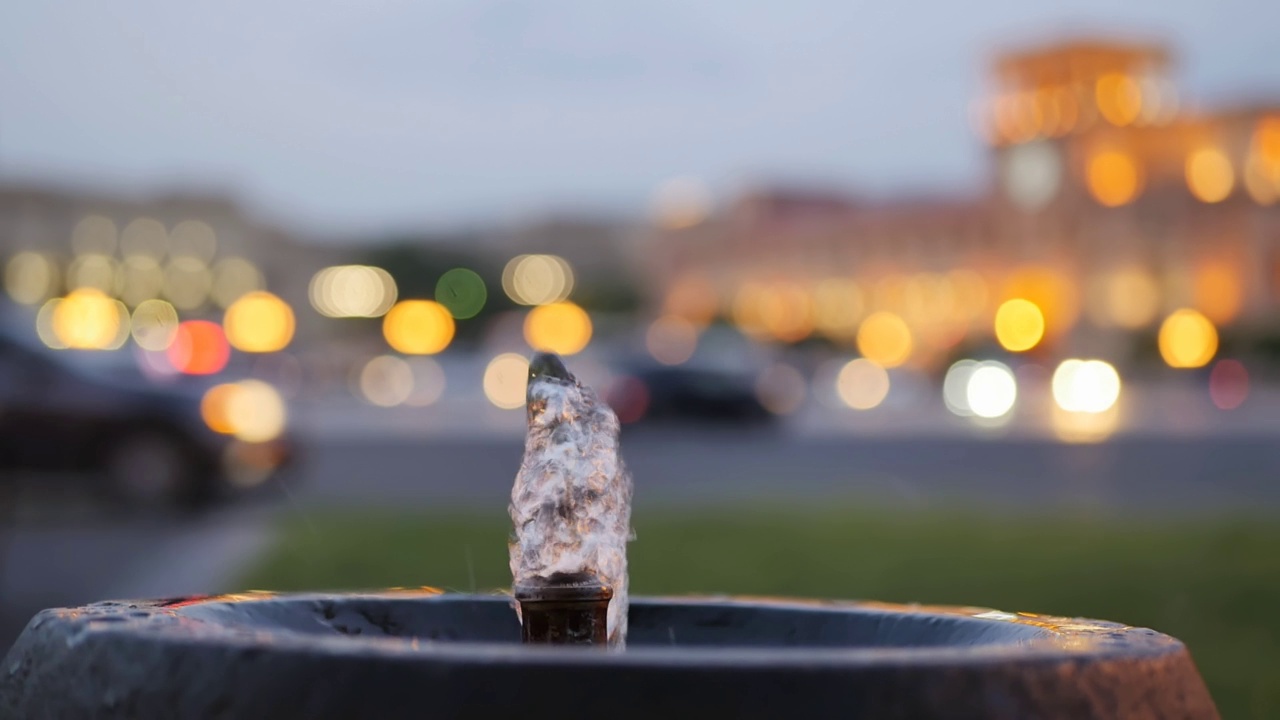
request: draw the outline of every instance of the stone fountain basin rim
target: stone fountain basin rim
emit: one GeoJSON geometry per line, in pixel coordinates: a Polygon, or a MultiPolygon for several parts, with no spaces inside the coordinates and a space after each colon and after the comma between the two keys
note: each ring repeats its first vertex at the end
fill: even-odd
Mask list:
{"type": "Polygon", "coordinates": [[[958,618],[989,623],[996,633],[1009,632],[994,641],[956,646],[934,645],[917,647],[705,646],[633,646],[621,653],[583,652],[581,648],[532,647],[512,642],[440,640],[394,636],[319,634],[285,630],[267,632],[218,620],[224,606],[264,602],[300,604],[391,601],[476,603],[506,606],[510,596],[412,592],[329,594],[250,594],[162,600],[105,602],[76,609],[49,609],[34,618],[29,629],[50,622],[73,622],[75,641],[140,642],[197,647],[222,646],[284,654],[358,655],[390,661],[420,662],[577,665],[737,667],[873,667],[885,665],[926,667],[1009,663],[1059,663],[1066,659],[1095,661],[1119,658],[1155,657],[1186,651],[1181,642],[1151,630],[1102,621],[1000,612],[986,608],[722,596],[633,598],[633,608],[779,609],[801,613],[857,613],[908,619],[958,618]]]}

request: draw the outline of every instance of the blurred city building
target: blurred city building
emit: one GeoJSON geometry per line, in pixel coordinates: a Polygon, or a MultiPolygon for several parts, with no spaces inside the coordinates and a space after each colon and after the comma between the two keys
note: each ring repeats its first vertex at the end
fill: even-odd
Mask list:
{"type": "Polygon", "coordinates": [[[991,66],[986,95],[975,103],[973,124],[990,149],[989,181],[976,192],[953,197],[872,201],[812,189],[760,188],[743,193],[713,214],[692,183],[662,191],[650,247],[647,290],[664,313],[700,323],[724,316],[752,336],[791,343],[815,335],[862,345],[876,339],[858,335],[863,320],[877,313],[905,323],[913,343],[912,362],[929,364],[966,339],[991,338],[997,309],[1011,299],[1026,299],[1040,312],[1042,346],[1072,352],[1110,353],[1132,332],[1151,331],[1176,309],[1192,308],[1217,325],[1258,325],[1274,317],[1280,294],[1280,105],[1231,107],[1202,111],[1180,106],[1171,51],[1164,46],[1084,39],[1002,55],[991,66]]]}
{"type": "Polygon", "coordinates": [[[45,299],[79,287],[83,276],[102,275],[98,283],[108,295],[165,297],[164,276],[175,263],[195,277],[183,305],[189,310],[214,311],[238,292],[265,288],[294,304],[307,305],[309,282],[321,268],[375,256],[381,248],[403,247],[446,256],[469,256],[481,262],[502,264],[518,254],[548,254],[564,258],[582,279],[596,279],[607,284],[629,279],[638,245],[631,225],[610,219],[575,215],[546,216],[457,236],[427,234],[384,238],[350,238],[340,243],[317,243],[247,215],[231,198],[214,194],[173,194],[144,197],[31,184],[0,185],[0,253],[6,258],[33,252],[49,262],[48,274],[30,273],[24,298],[45,299]],[[147,270],[155,270],[154,292],[146,293],[129,289],[131,275],[148,275],[147,270]],[[230,285],[222,294],[215,292],[220,265],[230,285]],[[87,272],[76,260],[92,256],[87,272]]]}
{"type": "MultiPolygon", "coordinates": [[[[309,282],[315,270],[351,256],[349,249],[302,242],[287,231],[246,214],[232,198],[216,193],[175,193],[146,196],[29,184],[0,186],[0,250],[8,261],[5,283],[10,299],[36,307],[47,300],[78,289],[97,290],[108,296],[119,298],[130,310],[152,298],[171,303],[182,317],[220,317],[227,306],[251,291],[270,291],[294,307],[306,307],[309,282]]],[[[312,317],[298,317],[303,333],[315,326],[312,317]]]]}

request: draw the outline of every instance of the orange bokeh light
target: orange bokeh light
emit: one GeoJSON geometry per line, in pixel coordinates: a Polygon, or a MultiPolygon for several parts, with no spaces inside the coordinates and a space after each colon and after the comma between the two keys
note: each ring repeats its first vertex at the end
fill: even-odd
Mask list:
{"type": "Polygon", "coordinates": [[[757,310],[761,322],[767,333],[781,342],[792,343],[802,340],[809,336],[814,330],[814,311],[812,298],[800,284],[787,282],[778,282],[766,287],[758,302],[757,310]]]}
{"type": "Polygon", "coordinates": [[[590,341],[592,334],[592,324],[586,311],[572,302],[563,301],[535,307],[526,317],[524,327],[524,335],[527,343],[535,350],[553,352],[563,355],[572,355],[582,351],[590,341]]]}
{"type": "Polygon", "coordinates": [[[1218,333],[1212,322],[1202,314],[1194,310],[1185,308],[1172,313],[1163,323],[1158,334],[1158,347],[1163,358],[1171,368],[1200,368],[1209,363],[1217,352],[1219,344],[1218,333]]]}
{"type": "Polygon", "coordinates": [[[697,275],[690,275],[680,279],[670,287],[664,302],[664,310],[666,314],[680,317],[700,327],[708,325],[716,316],[719,311],[719,299],[715,288],[707,278],[697,275]]]}
{"type": "Polygon", "coordinates": [[[1116,126],[1125,126],[1135,122],[1142,110],[1142,95],[1140,85],[1132,78],[1120,73],[1105,73],[1098,79],[1095,92],[1097,105],[1100,112],[1107,121],[1116,126]]]}
{"type": "Polygon", "coordinates": [[[1230,159],[1219,149],[1210,147],[1197,150],[1188,157],[1185,166],[1185,175],[1188,186],[1193,195],[1202,202],[1211,203],[1220,202],[1229,196],[1234,186],[1234,171],[1230,159]]]}
{"type": "Polygon", "coordinates": [[[392,348],[404,354],[427,355],[439,353],[446,349],[454,338],[456,328],[453,316],[443,304],[429,300],[404,300],[395,304],[385,316],[383,322],[383,335],[392,348]]]}
{"type": "Polygon", "coordinates": [[[1266,205],[1274,203],[1280,196],[1280,117],[1270,117],[1261,121],[1254,132],[1249,154],[1244,167],[1244,183],[1247,190],[1256,202],[1266,205]]]}
{"type": "Polygon", "coordinates": [[[1131,202],[1141,191],[1142,177],[1136,160],[1127,153],[1111,150],[1098,152],[1090,158],[1087,169],[1087,182],[1090,193],[1101,204],[1108,207],[1119,207],[1131,202]]]}
{"type": "Polygon", "coordinates": [[[223,383],[210,388],[203,396],[200,405],[201,414],[209,428],[218,433],[229,435],[235,433],[235,427],[230,418],[227,411],[228,404],[232,396],[240,389],[237,385],[229,383],[223,383]]]}
{"type": "Polygon", "coordinates": [[[1229,323],[1237,317],[1243,305],[1243,294],[1239,275],[1230,263],[1218,260],[1204,263],[1195,269],[1193,288],[1196,308],[1213,322],[1220,325],[1229,323]]]}
{"type": "Polygon", "coordinates": [[[222,329],[217,323],[201,320],[191,320],[180,323],[173,341],[165,351],[170,364],[180,372],[193,375],[209,375],[218,373],[225,368],[230,356],[230,347],[222,329]]]}
{"type": "Polygon", "coordinates": [[[868,316],[859,327],[856,340],[858,348],[862,355],[869,360],[884,368],[893,368],[904,364],[909,358],[913,349],[913,340],[911,332],[905,321],[897,315],[886,311],[881,311],[868,316]]]}

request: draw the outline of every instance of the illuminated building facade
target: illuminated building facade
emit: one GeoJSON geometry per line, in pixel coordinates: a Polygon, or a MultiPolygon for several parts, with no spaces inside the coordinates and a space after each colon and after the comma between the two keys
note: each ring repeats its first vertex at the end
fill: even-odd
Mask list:
{"type": "Polygon", "coordinates": [[[1018,297],[1033,302],[1043,314],[1043,345],[1078,352],[1105,352],[1128,332],[1152,329],[1178,308],[1194,308],[1218,325],[1259,324],[1271,318],[1280,300],[1280,107],[1243,107],[1204,113],[1180,108],[1170,52],[1162,46],[1100,42],[1073,42],[1000,57],[992,65],[987,96],[975,104],[974,121],[990,150],[992,165],[987,189],[976,198],[879,202],[804,191],[762,191],[743,195],[718,214],[696,222],[659,220],[651,255],[652,291],[663,311],[702,322],[717,314],[729,317],[749,334],[776,341],[797,341],[815,333],[854,343],[863,318],[877,311],[905,320],[916,342],[913,361],[927,364],[967,337],[992,337],[997,307],[1018,297]]]}

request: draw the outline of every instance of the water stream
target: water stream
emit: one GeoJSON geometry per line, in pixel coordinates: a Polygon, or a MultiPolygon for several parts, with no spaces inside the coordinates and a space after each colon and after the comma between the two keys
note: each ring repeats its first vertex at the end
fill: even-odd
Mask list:
{"type": "Polygon", "coordinates": [[[608,611],[609,647],[623,648],[627,631],[628,585],[626,546],[631,537],[632,480],[619,454],[619,423],[613,411],[568,371],[557,356],[539,353],[531,362],[527,396],[528,425],[523,459],[513,487],[510,510],[514,531],[510,547],[510,566],[515,584],[560,573],[590,573],[612,588],[613,596],[608,611]]]}

